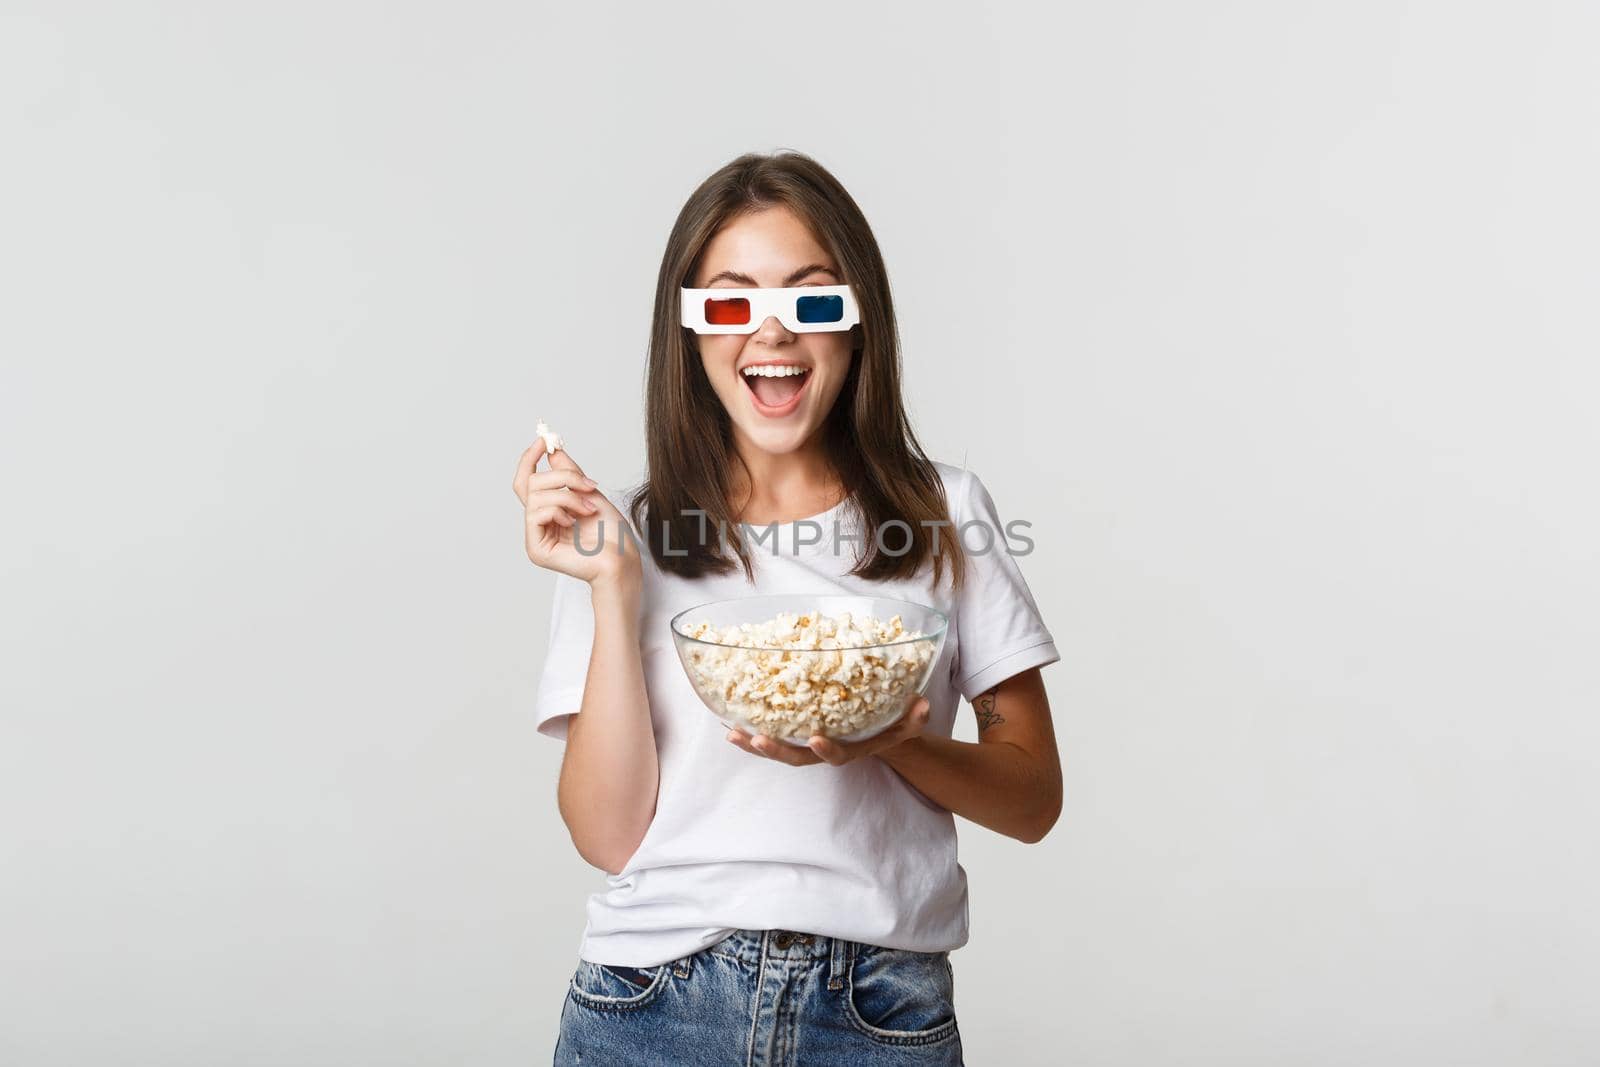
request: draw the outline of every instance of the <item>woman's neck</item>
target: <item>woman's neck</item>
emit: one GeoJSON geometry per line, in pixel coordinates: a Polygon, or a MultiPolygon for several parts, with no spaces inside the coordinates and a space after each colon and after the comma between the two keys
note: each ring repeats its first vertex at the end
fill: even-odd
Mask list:
{"type": "Polygon", "coordinates": [[[756,525],[789,522],[821,513],[838,504],[844,492],[823,450],[819,433],[798,450],[779,454],[766,452],[735,435],[734,446],[744,464],[732,470],[731,502],[740,522],[756,525]]]}

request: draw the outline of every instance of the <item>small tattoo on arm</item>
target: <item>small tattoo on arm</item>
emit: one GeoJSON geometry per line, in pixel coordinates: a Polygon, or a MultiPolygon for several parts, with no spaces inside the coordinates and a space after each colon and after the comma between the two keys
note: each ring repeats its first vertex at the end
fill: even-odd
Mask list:
{"type": "Polygon", "coordinates": [[[996,696],[998,685],[980,694],[972,701],[978,723],[980,733],[989,727],[1004,722],[1005,718],[994,710],[996,696]]]}

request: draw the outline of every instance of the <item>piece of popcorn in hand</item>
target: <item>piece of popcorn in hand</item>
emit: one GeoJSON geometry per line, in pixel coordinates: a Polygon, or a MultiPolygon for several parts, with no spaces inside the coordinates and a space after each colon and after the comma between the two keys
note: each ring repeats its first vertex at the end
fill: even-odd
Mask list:
{"type": "Polygon", "coordinates": [[[563,446],[563,439],[559,434],[551,430],[544,420],[540,419],[536,425],[536,434],[542,438],[547,452],[551,453],[561,450],[563,446]]]}

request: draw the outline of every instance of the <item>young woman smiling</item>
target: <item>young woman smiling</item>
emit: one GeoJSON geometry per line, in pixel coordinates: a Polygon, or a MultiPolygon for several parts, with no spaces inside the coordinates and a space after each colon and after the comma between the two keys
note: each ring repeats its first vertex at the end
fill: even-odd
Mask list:
{"type": "Polygon", "coordinates": [[[975,475],[925,456],[903,409],[897,335],[885,265],[866,219],[839,181],[806,155],[744,155],[713,174],[688,198],[669,237],[658,280],[647,379],[647,481],[613,503],[564,448],[548,456],[541,440],[523,453],[515,473],[530,560],[557,573],[550,642],[535,704],[538,730],[565,743],[557,803],[579,854],[607,874],[605,891],[594,893],[561,1021],[556,1063],[961,1063],[950,952],[968,940],[966,876],[957,861],[954,813],[1027,843],[1043,838],[1061,806],[1061,766],[1039,669],[1060,658],[1014,558],[991,497],[975,475]],[[668,629],[673,614],[707,601],[778,592],[863,593],[934,605],[950,618],[945,645],[924,694],[888,732],[853,744],[815,736],[806,748],[719,727],[686,680],[668,629]],[[809,332],[770,315],[744,333],[701,333],[683,327],[682,289],[753,290],[849,285],[860,321],[846,330],[809,332]],[[971,701],[979,724],[976,744],[950,738],[960,697],[971,701]],[[748,529],[776,524],[771,547],[752,547],[748,529]],[[989,526],[987,538],[959,536],[975,523],[989,526]]]}

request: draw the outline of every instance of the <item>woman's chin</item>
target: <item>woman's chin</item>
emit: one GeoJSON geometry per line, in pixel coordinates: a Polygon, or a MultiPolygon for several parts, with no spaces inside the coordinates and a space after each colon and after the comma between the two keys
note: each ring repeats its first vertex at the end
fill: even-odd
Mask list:
{"type": "Polygon", "coordinates": [[[764,453],[776,455],[785,454],[799,450],[810,438],[813,428],[799,418],[789,418],[780,423],[766,420],[754,425],[744,421],[740,426],[744,436],[757,448],[764,453]]]}

